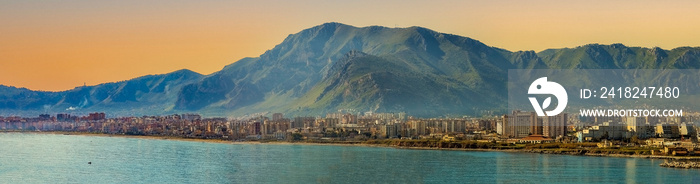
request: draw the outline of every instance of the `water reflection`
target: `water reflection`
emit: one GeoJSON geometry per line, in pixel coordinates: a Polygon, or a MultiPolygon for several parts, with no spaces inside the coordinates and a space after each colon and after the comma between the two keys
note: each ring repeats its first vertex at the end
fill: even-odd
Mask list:
{"type": "Polygon", "coordinates": [[[626,183],[637,183],[636,180],[636,173],[637,167],[636,169],[637,164],[637,160],[636,158],[634,159],[627,159],[626,162],[626,175],[625,180],[626,178],[626,183]]]}

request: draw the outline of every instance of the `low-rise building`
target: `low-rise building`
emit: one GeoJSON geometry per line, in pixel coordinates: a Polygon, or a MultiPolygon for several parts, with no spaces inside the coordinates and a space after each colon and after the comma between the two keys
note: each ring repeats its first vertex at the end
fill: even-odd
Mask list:
{"type": "Polygon", "coordinates": [[[522,138],[517,142],[524,143],[537,143],[535,144],[544,143],[549,143],[554,141],[554,139],[549,138],[545,137],[542,135],[529,135],[529,136],[522,138]]]}
{"type": "Polygon", "coordinates": [[[667,140],[664,138],[650,138],[645,141],[647,145],[651,146],[660,147],[664,145],[664,144],[667,140]]]}

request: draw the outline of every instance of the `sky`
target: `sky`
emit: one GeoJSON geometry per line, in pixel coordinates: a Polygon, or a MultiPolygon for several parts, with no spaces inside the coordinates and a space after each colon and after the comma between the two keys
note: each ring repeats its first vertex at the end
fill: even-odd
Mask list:
{"type": "Polygon", "coordinates": [[[591,43],[609,44],[620,43],[630,46],[673,48],[684,46],[700,46],[700,1],[460,1],[272,1],[268,0],[248,1],[203,0],[199,1],[164,0],[133,0],[113,1],[91,0],[39,1],[32,0],[14,1],[0,0],[0,85],[13,86],[45,91],[63,91],[79,86],[126,80],[145,75],[166,73],[181,69],[189,69],[202,74],[210,74],[244,57],[256,57],[280,43],[290,34],[327,22],[338,22],[360,27],[375,25],[390,27],[421,26],[440,32],[470,37],[488,45],[513,51],[524,50],[541,51],[548,48],[574,47],[591,43]]]}

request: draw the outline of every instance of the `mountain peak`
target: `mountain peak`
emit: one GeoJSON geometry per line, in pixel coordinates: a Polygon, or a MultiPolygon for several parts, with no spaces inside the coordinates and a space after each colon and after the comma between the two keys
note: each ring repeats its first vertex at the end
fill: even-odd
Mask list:
{"type": "Polygon", "coordinates": [[[358,28],[353,26],[336,22],[327,22],[329,23],[324,23],[320,25],[315,26],[301,31],[300,33],[307,32],[315,32],[313,33],[322,32],[333,32],[338,29],[343,28],[358,28]]]}
{"type": "Polygon", "coordinates": [[[326,22],[328,23],[324,23],[318,26],[328,27],[331,26],[339,27],[337,26],[351,26],[349,25],[337,22],[326,22]]]}
{"type": "Polygon", "coordinates": [[[179,69],[181,70],[177,70],[170,73],[171,74],[176,74],[189,75],[198,76],[202,76],[202,74],[198,73],[188,69],[179,69]]]}

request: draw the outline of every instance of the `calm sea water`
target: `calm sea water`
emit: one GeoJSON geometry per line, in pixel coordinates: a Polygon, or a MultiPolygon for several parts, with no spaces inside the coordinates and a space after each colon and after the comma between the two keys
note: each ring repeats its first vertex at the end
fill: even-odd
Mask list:
{"type": "Polygon", "coordinates": [[[347,146],[249,144],[225,144],[112,137],[13,133],[0,133],[0,183],[292,183],[509,183],[687,183],[700,182],[700,171],[658,167],[662,160],[554,155],[522,153],[415,150],[369,147],[347,146]]]}

